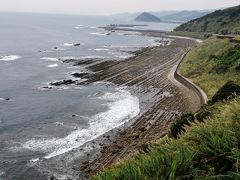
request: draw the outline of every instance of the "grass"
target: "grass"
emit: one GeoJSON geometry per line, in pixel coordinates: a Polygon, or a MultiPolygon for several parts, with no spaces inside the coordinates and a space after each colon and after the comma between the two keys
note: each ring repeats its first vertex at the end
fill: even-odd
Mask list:
{"type": "Polygon", "coordinates": [[[239,71],[236,70],[236,68],[240,63],[240,46],[236,45],[228,40],[226,39],[221,39],[211,38],[192,50],[186,57],[185,61],[182,65],[181,71],[182,75],[183,75],[189,78],[194,82],[200,86],[207,94],[211,98],[216,92],[221,87],[228,81],[233,80],[239,84],[240,84],[240,80],[239,71]],[[221,67],[223,67],[223,72],[221,72],[221,67]],[[219,71],[215,70],[219,67],[219,71]],[[224,72],[224,67],[225,69],[226,72],[224,72]]]}
{"type": "MultiPolygon", "coordinates": [[[[153,143],[150,151],[144,153],[142,152],[127,160],[113,165],[91,179],[95,180],[134,180],[177,179],[240,179],[240,148],[240,96],[231,100],[208,104],[202,108],[199,112],[194,115],[195,120],[192,120],[192,115],[188,114],[183,115],[182,120],[179,121],[181,126],[177,126],[178,132],[177,136],[174,138],[167,136],[153,143]]],[[[235,45],[226,40],[222,40],[211,38],[193,49],[186,58],[181,69],[182,73],[199,85],[204,88],[210,98],[228,81],[233,80],[239,85],[240,81],[235,68],[239,62],[238,54],[238,50],[235,45]],[[223,72],[219,73],[211,70],[219,64],[227,64],[228,68],[223,72]],[[235,58],[234,62],[226,62],[231,60],[235,58]]]]}
{"type": "Polygon", "coordinates": [[[240,35],[236,35],[238,36],[235,36],[235,40],[240,41],[240,35]]]}

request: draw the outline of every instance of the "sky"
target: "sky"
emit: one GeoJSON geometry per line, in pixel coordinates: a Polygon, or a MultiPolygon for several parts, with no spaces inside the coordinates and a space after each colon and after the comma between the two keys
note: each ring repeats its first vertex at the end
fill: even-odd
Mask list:
{"type": "Polygon", "coordinates": [[[240,4],[240,0],[0,0],[0,11],[6,11],[29,12],[55,13],[68,14],[95,15],[107,15],[120,13],[131,12],[154,11],[177,10],[186,10],[209,9],[215,9],[233,6],[240,4]]]}

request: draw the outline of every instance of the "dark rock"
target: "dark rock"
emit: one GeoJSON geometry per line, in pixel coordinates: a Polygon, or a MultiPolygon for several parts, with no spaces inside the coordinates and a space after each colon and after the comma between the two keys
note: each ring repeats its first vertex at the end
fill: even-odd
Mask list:
{"type": "Polygon", "coordinates": [[[52,87],[45,86],[45,87],[42,88],[44,89],[52,89],[52,87]]]}
{"type": "Polygon", "coordinates": [[[82,45],[79,43],[75,43],[74,46],[76,47],[82,45]]]}
{"type": "Polygon", "coordinates": [[[133,139],[138,139],[140,137],[139,134],[134,135],[133,136],[132,135],[133,139]]]}
{"type": "Polygon", "coordinates": [[[54,180],[55,178],[53,175],[48,178],[50,180],[54,180]]]}
{"type": "Polygon", "coordinates": [[[81,164],[86,165],[90,164],[89,163],[89,161],[85,161],[81,164]]]}
{"type": "Polygon", "coordinates": [[[67,85],[75,83],[77,81],[74,81],[70,79],[68,80],[64,80],[52,83],[50,83],[50,85],[55,86],[67,85]]]}
{"type": "Polygon", "coordinates": [[[76,115],[72,115],[72,117],[76,117],[76,115]]]}
{"type": "Polygon", "coordinates": [[[58,47],[54,47],[55,50],[59,48],[58,47]]]}
{"type": "Polygon", "coordinates": [[[119,133],[121,134],[119,135],[124,135],[128,132],[125,131],[123,131],[119,133]]]}
{"type": "Polygon", "coordinates": [[[11,99],[9,98],[5,98],[6,101],[9,101],[11,99]]]}
{"type": "Polygon", "coordinates": [[[142,132],[146,131],[145,127],[142,127],[138,129],[142,132]]]}

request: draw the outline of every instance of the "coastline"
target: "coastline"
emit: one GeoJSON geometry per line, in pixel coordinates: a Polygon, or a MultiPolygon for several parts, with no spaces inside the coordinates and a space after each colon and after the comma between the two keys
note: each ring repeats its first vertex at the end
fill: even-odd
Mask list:
{"type": "MultiPolygon", "coordinates": [[[[165,68],[159,68],[159,73],[157,70],[146,73],[155,76],[155,78],[147,78],[159,85],[157,87],[151,87],[152,85],[147,84],[148,91],[159,89],[167,89],[170,91],[174,91],[173,95],[171,94],[164,97],[159,96],[160,93],[152,99],[152,103],[149,103],[148,107],[142,108],[139,116],[120,128],[115,129],[115,133],[112,131],[107,133],[98,139],[108,139],[101,148],[100,154],[80,164],[80,172],[82,172],[79,178],[84,179],[89,177],[97,173],[107,166],[124,158],[127,158],[125,154],[131,155],[137,152],[143,146],[148,146],[148,143],[162,137],[167,134],[171,124],[177,116],[184,112],[194,112],[198,110],[203,103],[197,98],[200,95],[183,85],[181,88],[175,86],[176,84],[169,79],[169,75],[176,64],[177,66],[174,76],[177,71],[182,59],[186,55],[190,48],[197,44],[199,42],[191,38],[175,37],[173,42],[178,41],[184,44],[184,42],[190,45],[185,47],[178,56],[178,57],[173,60],[166,58],[165,60],[172,63],[160,64],[157,65],[165,68]],[[156,76],[157,77],[165,79],[159,84],[157,83],[156,76]],[[180,103],[183,108],[178,108],[180,103]],[[163,81],[169,81],[167,83],[163,81]],[[177,102],[175,98],[178,98],[177,102]],[[165,73],[160,73],[162,71],[165,73]]],[[[146,90],[142,95],[139,91],[138,85],[144,80],[134,82],[134,80],[128,81],[116,81],[116,77],[124,75],[121,73],[119,74],[115,74],[113,79],[104,77],[104,78],[93,79],[87,82],[92,83],[96,81],[105,81],[120,85],[128,86],[128,89],[135,95],[140,98],[146,94],[146,90]]],[[[135,58],[143,58],[145,53],[148,57],[146,61],[151,61],[148,58],[152,56],[157,57],[157,51],[161,49],[171,49],[171,44],[170,47],[158,47],[148,48],[139,53],[135,57],[125,60],[123,63],[127,61],[134,61],[135,58]]],[[[152,35],[155,37],[163,37],[163,33],[155,32],[144,32],[144,35],[152,35]]],[[[162,51],[159,55],[164,55],[162,51]]],[[[167,36],[164,36],[166,38],[171,38],[167,36]]],[[[102,70],[105,72],[106,68],[102,70]]],[[[117,63],[115,66],[119,66],[117,63]]],[[[137,79],[139,79],[138,75],[137,79]]]]}
{"type": "Polygon", "coordinates": [[[184,86],[180,88],[175,85],[169,78],[169,74],[189,50],[198,43],[194,39],[176,38],[171,38],[159,32],[145,32],[141,34],[143,35],[171,39],[171,43],[165,43],[165,46],[156,46],[143,48],[132,53],[134,55],[126,59],[118,61],[104,60],[98,60],[92,61],[88,60],[74,59],[65,60],[65,63],[69,63],[75,66],[81,66],[85,67],[88,73],[78,74],[75,73],[76,76],[83,77],[84,81],[73,81],[65,80],[53,83],[52,85],[60,86],[68,83],[78,85],[89,85],[97,83],[103,83],[110,86],[115,85],[126,90],[139,99],[140,109],[140,114],[136,117],[121,125],[112,129],[93,140],[87,142],[83,145],[74,149],[69,152],[41,162],[34,163],[41,171],[51,175],[50,177],[60,178],[64,176],[71,179],[86,179],[102,170],[105,167],[120,160],[127,158],[126,153],[130,156],[136,153],[140,149],[148,147],[149,143],[158,139],[167,134],[172,122],[184,112],[194,112],[199,109],[201,102],[198,101],[196,93],[184,86]]]}

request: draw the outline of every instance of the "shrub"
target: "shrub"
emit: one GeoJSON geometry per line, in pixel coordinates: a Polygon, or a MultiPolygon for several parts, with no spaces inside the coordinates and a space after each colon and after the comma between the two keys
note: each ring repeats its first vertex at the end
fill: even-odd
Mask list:
{"type": "Polygon", "coordinates": [[[236,71],[240,71],[240,63],[235,69],[236,71]]]}
{"type": "Polygon", "coordinates": [[[210,116],[211,114],[211,113],[207,108],[203,108],[198,112],[197,112],[195,116],[196,120],[200,122],[204,122],[204,119],[210,116]]]}
{"type": "Polygon", "coordinates": [[[223,64],[219,64],[215,66],[211,69],[210,73],[218,73],[216,74],[226,73],[228,71],[229,67],[228,65],[223,64]]]}
{"type": "Polygon", "coordinates": [[[193,122],[194,122],[195,119],[194,114],[190,113],[186,113],[184,114],[176,120],[176,121],[171,127],[170,131],[170,135],[175,138],[177,138],[177,136],[183,133],[184,131],[185,133],[185,131],[184,127],[187,126],[191,125],[189,124],[193,122]]]}
{"type": "Polygon", "coordinates": [[[240,95],[240,86],[236,84],[236,83],[232,81],[228,81],[223,87],[218,90],[216,94],[212,97],[212,101],[210,102],[215,103],[221,101],[228,100],[233,98],[237,95],[240,95]]]}

